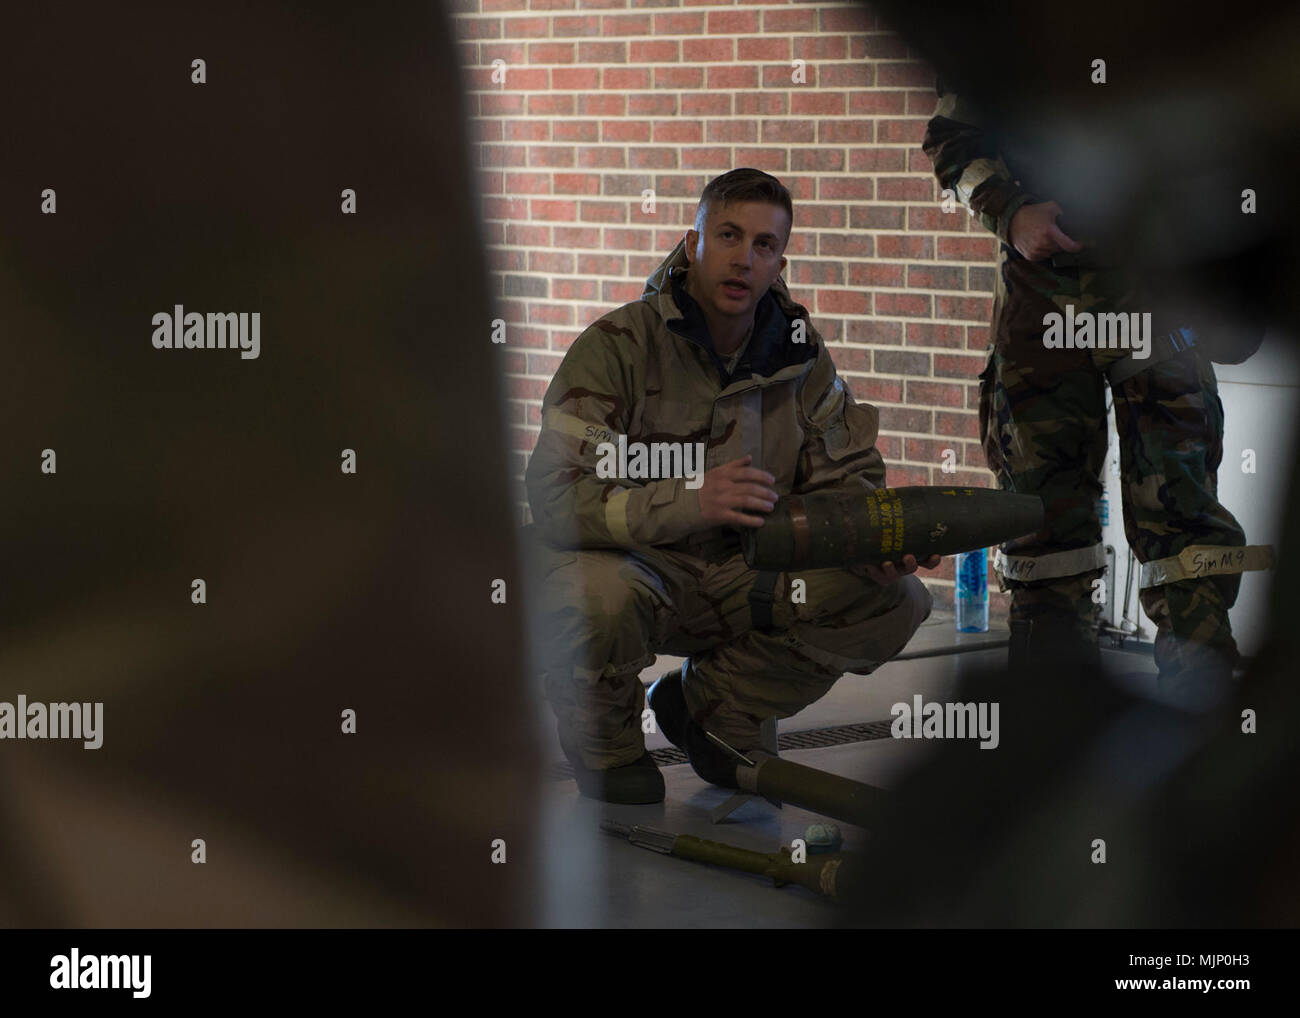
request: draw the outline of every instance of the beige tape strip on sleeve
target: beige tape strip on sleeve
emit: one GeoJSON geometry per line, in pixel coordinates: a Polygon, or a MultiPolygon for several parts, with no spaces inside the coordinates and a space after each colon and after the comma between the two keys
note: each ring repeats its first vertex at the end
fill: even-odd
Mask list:
{"type": "Polygon", "coordinates": [[[565,435],[596,444],[604,442],[616,443],[620,434],[602,423],[588,421],[551,407],[545,410],[542,421],[543,428],[554,430],[565,435]]]}
{"type": "Polygon", "coordinates": [[[973,192],[982,184],[992,176],[1008,176],[1007,172],[1002,164],[985,158],[978,158],[969,163],[958,180],[955,188],[958,199],[963,205],[969,206],[973,192]]]}
{"type": "Polygon", "coordinates": [[[605,519],[606,525],[612,537],[617,541],[623,544],[632,544],[627,518],[628,500],[632,489],[623,489],[607,501],[605,511],[605,519]]]}
{"type": "Polygon", "coordinates": [[[1193,545],[1183,549],[1178,555],[1142,564],[1139,586],[1145,588],[1212,575],[1230,574],[1269,569],[1276,563],[1273,545],[1253,545],[1240,547],[1193,545]]]}
{"type": "Polygon", "coordinates": [[[1027,581],[1073,576],[1106,567],[1105,547],[1099,544],[1093,546],[1032,557],[1026,556],[1006,555],[999,549],[994,553],[994,568],[999,575],[1008,580],[1027,581]]]}

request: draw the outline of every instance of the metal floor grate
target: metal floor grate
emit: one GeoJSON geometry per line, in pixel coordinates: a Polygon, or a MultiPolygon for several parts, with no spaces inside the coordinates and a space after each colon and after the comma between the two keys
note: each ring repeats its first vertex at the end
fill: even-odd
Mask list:
{"type": "MultiPolygon", "coordinates": [[[[891,737],[892,720],[885,720],[788,733],[778,733],[778,746],[780,751],[830,747],[891,737]]],[[[662,767],[688,763],[685,752],[674,747],[666,747],[649,753],[656,765],[662,767]]],[[[552,765],[546,775],[549,780],[573,779],[573,770],[566,760],[552,765]]]]}

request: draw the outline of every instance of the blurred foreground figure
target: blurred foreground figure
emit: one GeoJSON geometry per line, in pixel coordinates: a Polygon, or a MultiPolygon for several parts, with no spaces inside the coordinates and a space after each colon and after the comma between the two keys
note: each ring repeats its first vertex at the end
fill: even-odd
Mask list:
{"type": "Polygon", "coordinates": [[[198,13],[157,2],[126,24],[112,8],[81,2],[74,17],[11,11],[6,28],[23,42],[0,69],[11,148],[0,170],[8,207],[0,249],[0,295],[5,335],[0,462],[0,702],[103,702],[102,748],[49,740],[0,741],[0,925],[78,927],[505,926],[530,922],[536,770],[524,670],[505,447],[489,306],[449,22],[440,5],[413,4],[376,15],[359,7],[270,5],[198,13]],[[228,349],[154,349],[151,317],[178,304],[197,312],[260,312],[260,354],[252,360],[228,349]],[[57,191],[57,214],[41,214],[42,189],[57,191]],[[207,84],[191,81],[193,57],[206,59],[207,84]],[[495,578],[507,581],[508,604],[491,603],[495,578]],[[57,454],[57,471],[42,472],[42,450],[57,454]],[[357,213],[345,214],[343,189],[354,189],[357,213]],[[203,603],[191,599],[196,577],[207,586],[203,603]]]}
{"type": "MultiPolygon", "coordinates": [[[[1272,588],[1269,639],[1239,685],[1204,713],[1181,711],[1121,694],[1076,656],[1061,655],[1049,677],[1025,668],[971,675],[953,699],[1000,701],[1003,736],[996,752],[953,741],[894,789],[892,813],[872,835],[871,863],[885,878],[863,892],[853,922],[884,926],[1175,927],[1295,926],[1300,917],[1300,744],[1293,734],[1300,703],[1293,663],[1300,657],[1300,586],[1286,580],[1297,566],[1297,542],[1287,541],[1272,588]]],[[[1036,167],[1034,197],[1057,202],[1065,212],[1058,226],[1073,241],[1072,226],[1098,250],[1123,252],[1126,267],[1152,293],[1153,310],[1204,323],[1203,335],[1247,349],[1265,321],[1288,339],[1300,334],[1299,276],[1300,211],[1290,178],[1300,161],[1300,67],[1294,58],[1300,11],[1287,2],[1240,5],[1208,18],[1185,18],[1185,7],[1165,0],[1141,5],[1101,0],[1083,21],[1052,5],[984,6],[878,0],[882,24],[899,30],[959,96],[973,99],[1004,132],[1026,145],[1010,161],[1036,167]],[[1089,69],[1096,58],[1105,58],[1109,83],[1093,84],[1089,69]],[[1246,188],[1262,200],[1257,214],[1242,214],[1246,188]]],[[[1284,534],[1300,532],[1300,485],[1294,455],[1284,534]]]]}
{"type": "Polygon", "coordinates": [[[937,744],[934,756],[891,790],[863,860],[866,871],[880,875],[861,886],[847,924],[887,927],[1103,928],[1293,927],[1300,922],[1300,806],[1291,791],[1300,777],[1300,746],[1291,727],[1300,711],[1297,683],[1280,680],[1280,671],[1260,670],[1211,710],[1193,712],[1130,696],[1077,661],[1057,661],[1049,683],[1034,669],[974,671],[951,695],[954,702],[988,701],[1001,703],[998,749],[985,752],[966,739],[937,744]]]}

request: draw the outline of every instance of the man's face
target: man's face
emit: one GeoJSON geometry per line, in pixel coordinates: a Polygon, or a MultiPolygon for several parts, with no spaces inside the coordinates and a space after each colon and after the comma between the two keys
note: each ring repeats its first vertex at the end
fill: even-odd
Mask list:
{"type": "Polygon", "coordinates": [[[752,317],[757,304],[788,263],[783,254],[791,224],[783,207],[766,202],[735,202],[709,209],[703,231],[687,230],[685,252],[689,262],[688,291],[707,313],[723,316],[752,317]]]}

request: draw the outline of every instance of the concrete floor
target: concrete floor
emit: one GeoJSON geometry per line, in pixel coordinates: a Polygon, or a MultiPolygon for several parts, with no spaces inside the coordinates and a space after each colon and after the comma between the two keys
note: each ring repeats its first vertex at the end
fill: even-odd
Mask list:
{"type": "MultiPolygon", "coordinates": [[[[681,860],[640,848],[598,830],[601,819],[611,819],[729,843],[769,853],[803,835],[808,825],[828,820],[789,804],[778,810],[763,800],[750,800],[722,824],[711,823],[711,812],[732,794],[705,783],[686,764],[663,767],[667,800],[650,806],[617,806],[580,797],[573,779],[546,781],[542,818],[549,880],[541,906],[544,925],[554,927],[647,928],[800,928],[832,925],[834,905],[797,886],[776,887],[762,877],[681,860]]],[[[1005,647],[944,656],[892,661],[869,676],[845,675],[825,697],[779,725],[782,733],[891,719],[890,707],[919,693],[928,701],[947,701],[964,669],[1005,658],[1005,647]]],[[[786,758],[888,789],[928,755],[934,742],[885,738],[837,746],[782,752],[786,758]]],[[[908,646],[906,654],[937,648],[994,644],[1008,639],[1005,628],[985,634],[956,634],[952,615],[935,612],[908,646]]],[[[1152,675],[1131,680],[1137,692],[1154,685],[1154,667],[1148,655],[1105,653],[1111,667],[1152,675]]],[[[683,660],[662,655],[641,677],[647,685],[683,660]]],[[[841,822],[845,849],[862,848],[869,833],[841,822]]],[[[648,750],[670,746],[661,733],[646,736],[648,750]]],[[[552,733],[544,743],[557,761],[562,759],[552,733]]]]}

